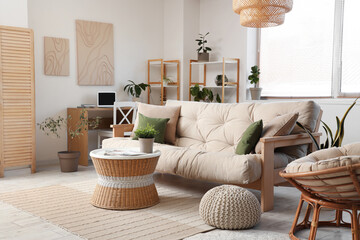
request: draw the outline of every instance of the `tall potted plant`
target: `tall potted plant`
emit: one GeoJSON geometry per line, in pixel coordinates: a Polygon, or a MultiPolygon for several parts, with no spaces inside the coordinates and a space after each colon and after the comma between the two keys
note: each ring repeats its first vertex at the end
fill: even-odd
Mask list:
{"type": "Polygon", "coordinates": [[[152,153],[153,151],[153,145],[155,137],[155,136],[158,132],[158,131],[154,129],[154,127],[148,124],[147,125],[147,126],[143,128],[139,128],[134,132],[137,137],[138,137],[140,146],[140,152],[147,153],[152,153]]]}
{"type": "Polygon", "coordinates": [[[207,35],[208,37],[209,33],[208,31],[205,35],[201,34],[199,34],[200,36],[199,38],[195,40],[198,44],[198,48],[199,47],[197,50],[198,54],[198,61],[201,62],[208,62],[209,60],[209,53],[212,49],[209,47],[207,47],[205,46],[207,42],[206,37],[207,35]]]}
{"type": "MultiPolygon", "coordinates": [[[[40,130],[44,132],[48,136],[52,135],[60,138],[59,132],[63,127],[67,127],[67,121],[72,118],[70,114],[69,116],[65,117],[58,116],[57,118],[50,117],[46,118],[43,122],[37,124],[40,130]]],[[[82,131],[86,130],[90,127],[91,128],[98,128],[100,121],[100,117],[96,117],[95,120],[90,120],[85,117],[85,108],[81,112],[80,117],[77,123],[74,127],[68,127],[68,134],[71,139],[73,139],[82,135],[82,131]]],[[[78,162],[80,155],[80,151],[59,151],[58,154],[60,166],[62,172],[72,172],[77,171],[78,167],[78,162]]]]}
{"type": "Polygon", "coordinates": [[[123,90],[126,92],[127,92],[127,94],[132,96],[134,102],[139,101],[140,95],[141,95],[143,91],[145,91],[147,87],[150,89],[150,85],[143,83],[137,84],[133,81],[132,80],[128,80],[129,83],[126,85],[125,86],[123,90]]]}
{"type": "Polygon", "coordinates": [[[250,91],[252,100],[260,100],[261,96],[261,94],[262,88],[257,87],[257,85],[259,81],[260,70],[256,64],[255,66],[251,67],[251,75],[248,76],[248,80],[249,80],[251,84],[254,84],[254,87],[249,89],[251,90],[250,91]]]}

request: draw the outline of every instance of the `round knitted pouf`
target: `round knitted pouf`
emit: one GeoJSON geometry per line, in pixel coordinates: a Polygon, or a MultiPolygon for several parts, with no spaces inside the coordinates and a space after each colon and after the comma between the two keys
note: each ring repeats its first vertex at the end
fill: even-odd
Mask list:
{"type": "Polygon", "coordinates": [[[241,187],[230,185],[222,185],[209,190],[201,199],[199,210],[200,215],[206,224],[222,229],[242,229],[251,228],[259,222],[261,214],[261,209],[260,204],[256,197],[249,191],[241,187]]]}

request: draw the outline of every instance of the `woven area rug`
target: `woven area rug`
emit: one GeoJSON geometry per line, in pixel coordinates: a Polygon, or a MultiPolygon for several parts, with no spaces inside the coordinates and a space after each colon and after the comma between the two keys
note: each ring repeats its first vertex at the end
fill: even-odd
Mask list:
{"type": "Polygon", "coordinates": [[[157,187],[160,199],[160,203],[152,207],[144,209],[136,210],[116,211],[97,208],[91,205],[90,200],[97,180],[91,180],[77,183],[56,185],[13,192],[0,194],[0,200],[24,211],[28,212],[62,228],[85,239],[99,239],[103,240],[118,239],[180,239],[214,229],[202,221],[198,213],[200,199],[191,195],[163,187],[157,187]]]}

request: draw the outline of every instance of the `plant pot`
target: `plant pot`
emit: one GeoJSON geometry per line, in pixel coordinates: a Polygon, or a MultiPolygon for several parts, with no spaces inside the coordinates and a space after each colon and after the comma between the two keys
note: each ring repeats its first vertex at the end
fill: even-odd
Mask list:
{"type": "Polygon", "coordinates": [[[133,102],[140,102],[140,98],[134,97],[132,99],[133,102]]]}
{"type": "Polygon", "coordinates": [[[140,148],[140,152],[147,153],[151,153],[153,152],[153,148],[154,138],[139,138],[140,148]]]}
{"type": "Polygon", "coordinates": [[[252,100],[260,100],[261,96],[261,94],[262,88],[250,88],[250,91],[252,100]]]}
{"type": "Polygon", "coordinates": [[[78,163],[80,155],[80,152],[78,151],[60,151],[62,152],[58,152],[58,155],[60,163],[61,172],[74,172],[78,170],[78,163]]]}
{"type": "Polygon", "coordinates": [[[209,60],[209,53],[207,53],[201,52],[203,53],[198,53],[198,61],[201,62],[208,62],[209,60]]]}
{"type": "MultiPolygon", "coordinates": [[[[215,79],[215,82],[216,86],[222,86],[222,79],[223,75],[217,75],[215,79]]],[[[224,75],[225,79],[225,82],[228,82],[228,79],[226,75],[224,75]]]]}

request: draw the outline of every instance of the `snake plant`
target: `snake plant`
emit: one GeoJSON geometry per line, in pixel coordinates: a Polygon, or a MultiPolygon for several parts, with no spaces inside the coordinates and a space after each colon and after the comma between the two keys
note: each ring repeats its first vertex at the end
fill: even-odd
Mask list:
{"type": "Polygon", "coordinates": [[[341,120],[340,120],[338,116],[336,116],[337,129],[336,130],[334,135],[333,132],[329,126],[323,121],[321,121],[322,124],[326,134],[326,138],[325,142],[319,145],[309,130],[304,127],[303,125],[298,122],[297,121],[297,125],[303,129],[310,137],[314,143],[317,149],[317,150],[329,148],[334,147],[341,147],[345,132],[344,129],[345,120],[350,111],[355,105],[358,99],[358,97],[350,106],[346,111],[341,120]]]}

